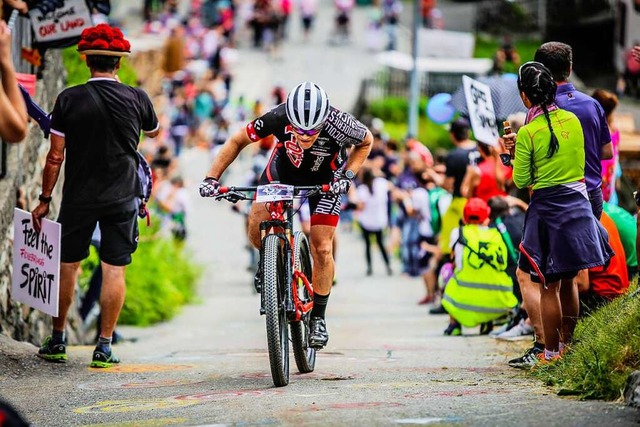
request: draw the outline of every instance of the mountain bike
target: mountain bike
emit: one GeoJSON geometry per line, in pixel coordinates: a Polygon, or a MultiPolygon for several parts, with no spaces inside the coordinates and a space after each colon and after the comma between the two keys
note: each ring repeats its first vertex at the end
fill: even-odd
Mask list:
{"type": "Polygon", "coordinates": [[[285,386],[289,383],[289,336],[291,341],[296,364],[300,373],[308,373],[314,370],[317,350],[308,345],[310,313],[313,306],[312,269],[309,242],[302,231],[293,231],[294,198],[303,198],[329,191],[329,185],[303,186],[295,186],[272,183],[255,187],[221,187],[216,200],[224,199],[233,203],[243,200],[254,200],[258,203],[263,202],[272,219],[261,222],[260,227],[262,244],[259,254],[260,259],[257,274],[258,286],[261,297],[260,313],[266,316],[267,342],[271,372],[274,384],[278,387],[285,386]]]}

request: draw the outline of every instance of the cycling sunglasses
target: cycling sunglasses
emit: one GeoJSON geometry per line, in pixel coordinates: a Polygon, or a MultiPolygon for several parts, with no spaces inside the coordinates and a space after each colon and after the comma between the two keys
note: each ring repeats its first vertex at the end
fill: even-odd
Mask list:
{"type": "Polygon", "coordinates": [[[313,129],[305,130],[292,125],[292,129],[296,134],[308,136],[314,136],[318,134],[322,131],[323,125],[321,125],[313,129]]]}

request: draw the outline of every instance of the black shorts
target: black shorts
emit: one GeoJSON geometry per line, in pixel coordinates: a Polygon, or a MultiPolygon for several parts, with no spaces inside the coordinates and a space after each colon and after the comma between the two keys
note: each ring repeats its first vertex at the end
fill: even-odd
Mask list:
{"type": "MultiPolygon", "coordinates": [[[[529,260],[525,255],[521,253],[519,257],[518,263],[518,267],[524,272],[529,274],[532,282],[537,283],[542,283],[542,279],[539,275],[534,267],[529,260]]],[[[562,280],[567,280],[572,279],[577,276],[578,270],[566,272],[558,273],[549,273],[544,276],[546,284],[553,283],[562,280]]]]}
{"type": "MultiPolygon", "coordinates": [[[[429,268],[431,259],[434,255],[430,252],[424,251],[420,247],[420,253],[419,266],[422,273],[426,272],[429,268]]],[[[419,243],[417,244],[421,245],[424,242],[428,243],[432,245],[436,245],[437,243],[435,238],[431,237],[420,236],[419,243]]]]}
{"type": "Polygon", "coordinates": [[[98,222],[101,233],[100,251],[100,259],[105,263],[116,266],[123,266],[131,263],[131,254],[137,249],[138,237],[138,199],[135,198],[127,202],[101,209],[79,209],[62,206],[59,214],[58,221],[61,225],[61,261],[67,263],[79,262],[88,256],[91,243],[91,237],[98,222]]]}

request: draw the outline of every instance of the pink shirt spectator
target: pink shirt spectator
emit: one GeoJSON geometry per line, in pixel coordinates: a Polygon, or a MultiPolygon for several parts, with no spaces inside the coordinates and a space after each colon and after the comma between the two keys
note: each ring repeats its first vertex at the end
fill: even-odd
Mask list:
{"type": "Polygon", "coordinates": [[[602,172],[602,186],[603,200],[608,202],[615,191],[616,175],[615,177],[616,168],[619,158],[619,151],[620,133],[617,129],[611,132],[611,138],[613,153],[613,158],[606,160],[601,160],[602,172]]]}

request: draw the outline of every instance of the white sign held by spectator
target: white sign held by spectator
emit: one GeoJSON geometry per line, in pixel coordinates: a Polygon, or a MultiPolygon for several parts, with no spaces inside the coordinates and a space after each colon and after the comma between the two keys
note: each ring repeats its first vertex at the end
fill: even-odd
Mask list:
{"type": "Polygon", "coordinates": [[[29,15],[37,42],[47,42],[80,36],[84,29],[93,26],[90,13],[85,0],[65,0],[63,6],[45,14],[36,7],[30,8],[29,15]]]}
{"type": "Polygon", "coordinates": [[[496,122],[496,118],[491,95],[490,87],[465,75],[463,77],[463,86],[471,124],[475,138],[479,141],[492,146],[497,146],[499,134],[496,122]]]}
{"type": "Polygon", "coordinates": [[[33,228],[31,213],[15,208],[14,213],[14,230],[12,292],[13,299],[44,312],[54,317],[58,316],[60,269],[60,241],[61,229],[60,224],[46,219],[42,219],[42,228],[39,234],[33,228]]]}

